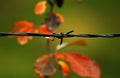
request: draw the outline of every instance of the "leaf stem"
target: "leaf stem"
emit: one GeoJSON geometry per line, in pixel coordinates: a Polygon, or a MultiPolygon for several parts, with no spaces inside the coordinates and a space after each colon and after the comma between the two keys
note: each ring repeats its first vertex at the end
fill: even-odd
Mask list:
{"type": "Polygon", "coordinates": [[[49,54],[50,54],[50,40],[46,39],[46,53],[49,54]]]}
{"type": "Polygon", "coordinates": [[[50,78],[50,76],[44,76],[44,78],[50,78]]]}

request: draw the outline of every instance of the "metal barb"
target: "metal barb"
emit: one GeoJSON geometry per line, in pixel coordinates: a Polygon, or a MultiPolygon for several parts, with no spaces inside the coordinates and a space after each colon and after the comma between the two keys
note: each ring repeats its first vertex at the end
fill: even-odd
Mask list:
{"type": "Polygon", "coordinates": [[[63,42],[64,35],[61,31],[60,36],[61,34],[60,41],[60,46],[63,42]]]}
{"type": "Polygon", "coordinates": [[[52,35],[52,37],[60,39],[61,41],[60,42],[60,46],[63,42],[64,37],[65,38],[78,37],[91,38],[116,38],[120,37],[120,33],[110,34],[70,34],[74,31],[73,30],[66,33],[67,34],[62,33],[62,32],[58,34],[59,33],[47,34],[33,33],[16,33],[4,32],[0,32],[0,37],[9,36],[33,36],[46,37],[51,37],[52,35]]]}
{"type": "Polygon", "coordinates": [[[75,31],[73,30],[70,31],[65,34],[69,34],[75,31]]]}
{"type": "Polygon", "coordinates": [[[60,34],[56,33],[51,34],[47,34],[33,33],[16,33],[4,32],[0,32],[0,37],[7,36],[33,36],[46,37],[50,37],[51,36],[59,39],[64,38],[74,37],[78,37],[91,38],[96,38],[100,37],[107,38],[113,38],[120,37],[120,33],[110,34],[69,34],[73,32],[74,31],[69,31],[71,32],[68,32],[65,34],[61,32],[60,34]]]}

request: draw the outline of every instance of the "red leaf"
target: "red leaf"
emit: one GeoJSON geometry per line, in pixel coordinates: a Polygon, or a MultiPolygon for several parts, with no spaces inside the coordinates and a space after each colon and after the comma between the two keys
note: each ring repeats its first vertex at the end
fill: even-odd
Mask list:
{"type": "Polygon", "coordinates": [[[41,78],[45,76],[49,76],[53,75],[56,71],[56,69],[54,63],[54,58],[49,55],[43,55],[37,59],[35,64],[34,67],[35,68],[35,72],[39,77],[40,78],[41,78]]]}
{"type": "MultiPolygon", "coordinates": [[[[20,21],[16,22],[11,26],[10,31],[10,32],[14,33],[18,33],[31,32],[36,32],[36,30],[34,26],[31,22],[24,20],[25,21],[20,21]]],[[[28,41],[29,40],[30,40],[34,37],[30,36],[18,36],[17,41],[22,45],[27,43],[28,41]]]]}
{"type": "Polygon", "coordinates": [[[98,65],[99,64],[97,64],[89,58],[86,56],[82,55],[78,53],[72,52],[68,52],[70,53],[64,53],[65,58],[68,63],[69,63],[72,70],[77,74],[81,76],[95,78],[100,78],[100,69],[98,65]]]}

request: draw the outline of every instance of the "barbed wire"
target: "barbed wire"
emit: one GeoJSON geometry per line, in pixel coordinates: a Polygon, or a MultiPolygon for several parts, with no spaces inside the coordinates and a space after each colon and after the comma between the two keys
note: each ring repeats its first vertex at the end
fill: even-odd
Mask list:
{"type": "Polygon", "coordinates": [[[64,38],[77,37],[90,38],[113,38],[120,37],[120,33],[106,34],[70,34],[75,31],[72,31],[74,30],[70,31],[66,33],[65,34],[61,32],[61,33],[45,34],[35,33],[16,33],[4,32],[0,32],[0,37],[7,36],[32,36],[45,37],[52,37],[56,38],[61,39],[60,45],[61,43],[62,45],[63,39],[64,38]]]}

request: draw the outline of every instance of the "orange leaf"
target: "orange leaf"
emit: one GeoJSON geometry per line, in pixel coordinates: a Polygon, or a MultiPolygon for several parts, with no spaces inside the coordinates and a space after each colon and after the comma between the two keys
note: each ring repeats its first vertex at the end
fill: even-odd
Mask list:
{"type": "Polygon", "coordinates": [[[65,76],[70,76],[70,72],[69,67],[65,61],[59,60],[58,59],[58,64],[60,67],[60,69],[65,76]]]}
{"type": "Polygon", "coordinates": [[[46,3],[48,2],[44,1],[41,1],[37,3],[35,7],[34,12],[36,15],[41,15],[45,12],[46,8],[46,3]]]}
{"type": "Polygon", "coordinates": [[[40,78],[44,77],[45,76],[49,76],[53,75],[56,71],[55,64],[54,66],[54,61],[53,57],[52,57],[49,55],[43,55],[37,59],[35,65],[34,64],[35,72],[39,77],[40,78]]]}
{"type": "MultiPolygon", "coordinates": [[[[10,32],[14,33],[18,33],[31,32],[36,32],[36,29],[35,29],[33,24],[31,22],[24,20],[25,21],[20,21],[16,22],[11,26],[10,31],[10,32]]],[[[22,45],[27,43],[29,39],[30,40],[34,37],[30,36],[18,36],[17,41],[18,39],[18,42],[22,45]]]]}
{"type": "Polygon", "coordinates": [[[60,14],[58,13],[54,14],[58,17],[59,17],[61,23],[65,22],[64,21],[64,17],[60,14]]]}
{"type": "Polygon", "coordinates": [[[54,58],[57,59],[64,59],[64,55],[60,53],[55,52],[57,53],[54,54],[54,58]]]}
{"type": "Polygon", "coordinates": [[[10,32],[16,33],[17,32],[27,32],[25,31],[29,32],[33,32],[34,31],[34,27],[33,23],[29,22],[30,21],[22,20],[24,21],[19,21],[14,23],[10,28],[10,32]]]}
{"type": "MultiPolygon", "coordinates": [[[[43,34],[52,34],[56,31],[54,30],[52,31],[48,30],[47,26],[44,24],[42,25],[38,28],[38,31],[43,34]]],[[[49,40],[53,40],[55,38],[53,37],[45,37],[49,40]]]]}
{"type": "Polygon", "coordinates": [[[28,38],[25,36],[21,36],[17,37],[18,44],[19,43],[22,45],[26,44],[28,42],[28,38]]]}
{"type": "Polygon", "coordinates": [[[69,63],[72,70],[77,74],[81,76],[93,78],[100,78],[100,69],[98,65],[99,64],[97,64],[89,58],[86,56],[82,55],[78,53],[72,52],[68,52],[70,53],[64,53],[65,58],[68,63],[69,63]]]}
{"type": "Polygon", "coordinates": [[[64,59],[64,55],[60,53],[55,53],[54,56],[55,59],[57,59],[57,62],[59,66],[62,73],[66,76],[70,76],[70,72],[68,64],[64,61],[62,61],[66,59],[64,59]]]}
{"type": "Polygon", "coordinates": [[[43,34],[52,34],[53,32],[48,30],[47,26],[44,24],[39,27],[39,32],[43,34]]]}
{"type": "Polygon", "coordinates": [[[78,39],[68,43],[66,46],[77,45],[86,46],[87,44],[85,39],[81,38],[79,39],[78,39]]]}

